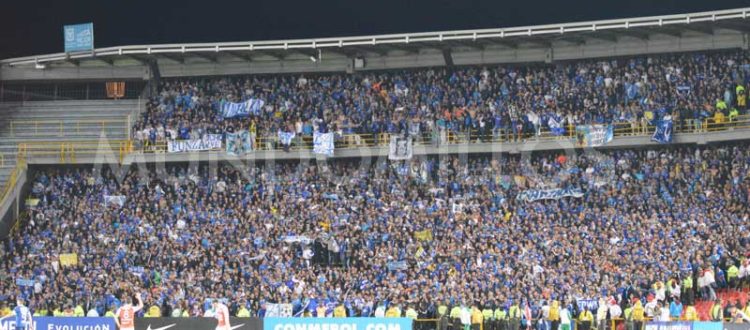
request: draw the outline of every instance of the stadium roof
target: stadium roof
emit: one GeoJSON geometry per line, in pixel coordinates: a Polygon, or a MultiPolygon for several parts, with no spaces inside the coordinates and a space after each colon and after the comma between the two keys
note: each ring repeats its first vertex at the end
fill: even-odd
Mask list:
{"type": "Polygon", "coordinates": [[[316,57],[319,51],[331,52],[350,57],[365,56],[369,53],[384,55],[393,50],[417,52],[421,49],[450,49],[456,47],[482,49],[488,45],[499,45],[515,48],[526,43],[545,45],[558,41],[584,43],[590,39],[614,41],[621,37],[632,37],[647,40],[654,34],[680,36],[688,31],[709,35],[720,29],[739,31],[743,33],[750,31],[750,23],[747,19],[750,8],[735,9],[695,13],[557,24],[502,28],[379,35],[348,37],[262,41],[137,45],[98,48],[87,52],[47,54],[1,60],[0,65],[9,66],[66,62],[78,65],[82,62],[96,62],[112,65],[119,59],[128,59],[143,62],[147,60],[164,58],[183,62],[187,59],[201,59],[213,62],[222,62],[224,58],[252,61],[256,55],[271,56],[282,60],[289,54],[301,54],[316,57]]]}

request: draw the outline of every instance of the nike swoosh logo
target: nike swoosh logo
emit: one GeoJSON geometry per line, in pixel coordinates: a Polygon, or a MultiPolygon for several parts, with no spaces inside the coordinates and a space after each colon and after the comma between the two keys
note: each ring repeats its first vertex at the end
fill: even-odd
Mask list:
{"type": "Polygon", "coordinates": [[[177,323],[169,325],[163,327],[155,328],[152,329],[150,324],[148,325],[147,330],[164,330],[175,326],[176,324],[177,323]]]}
{"type": "Polygon", "coordinates": [[[245,325],[246,324],[239,324],[241,325],[232,326],[230,329],[232,330],[236,329],[245,325]]]}

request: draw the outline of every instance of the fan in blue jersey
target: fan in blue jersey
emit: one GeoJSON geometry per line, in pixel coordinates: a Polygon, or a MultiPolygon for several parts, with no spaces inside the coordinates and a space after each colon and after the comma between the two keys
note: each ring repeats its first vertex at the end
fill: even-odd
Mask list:
{"type": "Polygon", "coordinates": [[[17,299],[17,304],[14,310],[16,329],[19,330],[30,330],[32,323],[32,316],[29,309],[24,304],[23,299],[17,299]]]}

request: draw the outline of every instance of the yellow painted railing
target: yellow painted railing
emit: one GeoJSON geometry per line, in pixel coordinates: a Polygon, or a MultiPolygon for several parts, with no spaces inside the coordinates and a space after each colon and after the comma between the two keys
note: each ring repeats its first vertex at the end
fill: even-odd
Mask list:
{"type": "Polygon", "coordinates": [[[123,129],[123,132],[128,132],[130,127],[130,119],[111,119],[81,120],[61,120],[45,119],[43,120],[12,120],[9,124],[9,132],[11,137],[22,136],[40,137],[47,136],[57,136],[62,137],[79,135],[83,132],[105,132],[109,129],[123,129]]]}
{"type": "MultiPolygon", "coordinates": [[[[161,141],[151,144],[128,140],[115,140],[101,142],[97,140],[87,140],[85,141],[40,141],[26,142],[19,144],[19,156],[50,157],[58,157],[61,163],[76,162],[76,156],[86,156],[95,155],[102,150],[112,152],[122,161],[125,156],[133,152],[139,152],[150,153],[167,151],[167,141],[161,141]]],[[[459,132],[451,131],[427,133],[417,136],[414,140],[415,145],[474,143],[504,142],[521,141],[526,139],[545,140],[555,140],[573,138],[575,134],[575,126],[566,127],[566,134],[562,136],[557,136],[548,131],[542,131],[538,134],[515,134],[503,131],[494,132],[487,130],[482,134],[477,131],[467,131],[459,132]]],[[[746,115],[735,118],[731,121],[716,122],[712,119],[696,122],[675,122],[673,130],[676,133],[697,133],[723,131],[737,129],[750,129],[750,115],[746,115]]],[[[381,134],[346,134],[335,142],[337,149],[349,149],[367,147],[380,147],[388,145],[390,136],[386,133],[381,134]]],[[[614,133],[615,137],[638,136],[648,136],[654,133],[654,126],[645,126],[638,123],[614,123],[614,133]]],[[[254,150],[278,150],[283,149],[275,135],[256,137],[254,141],[254,150]]],[[[313,146],[312,136],[296,136],[289,149],[296,150],[311,150],[313,146]]]]}
{"type": "MultiPolygon", "coordinates": [[[[575,126],[571,125],[566,128],[566,134],[562,136],[553,135],[551,131],[541,131],[538,135],[527,133],[515,134],[511,132],[503,131],[493,132],[489,128],[483,133],[477,130],[463,131],[459,132],[448,130],[444,133],[424,133],[414,139],[414,145],[445,144],[507,142],[520,141],[530,139],[541,140],[556,140],[575,137],[575,126]]],[[[733,121],[716,122],[712,119],[696,122],[674,122],[673,133],[693,133],[708,132],[750,128],[750,115],[736,117],[733,121]]],[[[384,133],[380,134],[346,134],[339,140],[335,144],[336,149],[351,149],[355,148],[384,146],[389,144],[389,134],[384,133]]],[[[650,125],[643,125],[638,122],[619,122],[614,124],[613,132],[615,137],[636,136],[649,136],[654,133],[655,127],[650,125]]],[[[279,150],[283,148],[278,142],[278,138],[274,134],[266,136],[259,136],[253,141],[255,150],[279,150]]],[[[139,150],[148,153],[167,151],[167,141],[158,141],[154,143],[146,142],[135,146],[135,150],[139,150]]],[[[313,146],[312,136],[296,136],[290,147],[291,150],[311,150],[313,146]]],[[[134,140],[135,145],[140,143],[134,140]]]]}

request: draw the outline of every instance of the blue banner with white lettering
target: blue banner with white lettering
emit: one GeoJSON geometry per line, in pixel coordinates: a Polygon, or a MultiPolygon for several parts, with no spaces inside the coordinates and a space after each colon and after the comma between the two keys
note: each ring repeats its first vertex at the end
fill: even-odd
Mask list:
{"type": "Polygon", "coordinates": [[[94,36],[93,23],[86,23],[84,24],[68,25],[64,26],[64,46],[65,52],[69,52],[88,51],[93,50],[94,40],[94,36]]]}
{"type": "Polygon", "coordinates": [[[604,145],[613,140],[613,125],[601,125],[598,124],[594,125],[580,125],[576,127],[576,144],[580,147],[596,147],[604,145]]]}
{"type": "Polygon", "coordinates": [[[261,112],[261,110],[265,103],[263,100],[259,99],[252,98],[246,101],[238,103],[230,102],[223,102],[221,105],[221,110],[223,118],[230,118],[247,116],[251,114],[255,115],[259,115],[261,112]]]}
{"type": "Polygon", "coordinates": [[[578,299],[576,302],[578,309],[582,311],[582,310],[587,309],[590,311],[596,311],[598,307],[598,300],[596,299],[578,299]]]}
{"type": "Polygon", "coordinates": [[[263,318],[263,330],[320,330],[324,329],[329,330],[411,330],[412,326],[413,320],[409,318],[367,318],[363,317],[355,318],[272,318],[263,318]]]}
{"type": "Polygon", "coordinates": [[[673,123],[671,116],[666,116],[661,120],[656,123],[656,129],[653,135],[651,140],[661,143],[671,143],[672,139],[673,123]]]}
{"type": "Polygon", "coordinates": [[[531,202],[539,200],[550,199],[559,199],[565,197],[572,197],[579,198],[584,195],[583,191],[577,188],[567,188],[565,189],[552,189],[542,190],[532,189],[523,191],[519,193],[517,198],[521,201],[527,202],[531,202]]]}
{"type": "MultiPolygon", "coordinates": [[[[27,330],[117,330],[114,322],[114,318],[110,317],[34,317],[32,326],[27,330]]],[[[14,316],[0,321],[0,330],[16,330],[14,316]]]]}

